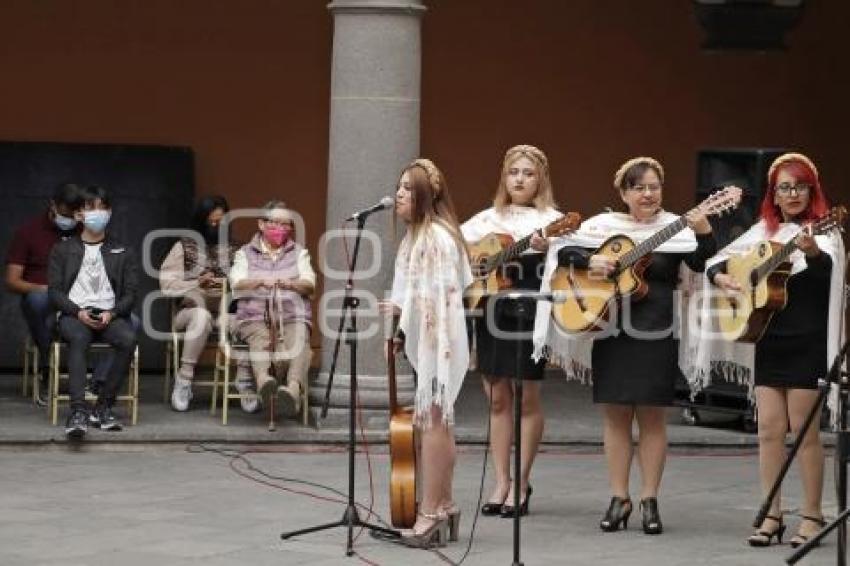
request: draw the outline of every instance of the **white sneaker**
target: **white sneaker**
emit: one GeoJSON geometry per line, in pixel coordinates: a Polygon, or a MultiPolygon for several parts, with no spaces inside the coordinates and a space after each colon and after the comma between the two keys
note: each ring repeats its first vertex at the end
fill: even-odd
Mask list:
{"type": "Polygon", "coordinates": [[[239,393],[247,396],[240,398],[240,404],[243,411],[250,414],[255,413],[259,410],[260,404],[259,396],[256,394],[253,382],[251,379],[237,379],[235,382],[235,386],[239,393]]]}
{"type": "Polygon", "coordinates": [[[192,381],[176,376],[175,379],[174,386],[171,398],[171,402],[172,408],[176,411],[184,412],[188,410],[190,402],[193,396],[192,389],[191,390],[192,381]]]}

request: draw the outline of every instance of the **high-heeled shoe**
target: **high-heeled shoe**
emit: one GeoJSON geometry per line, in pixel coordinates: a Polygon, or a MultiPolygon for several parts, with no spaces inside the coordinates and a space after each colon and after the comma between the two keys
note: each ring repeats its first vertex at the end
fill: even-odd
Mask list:
{"type": "Polygon", "coordinates": [[[504,506],[504,502],[498,503],[489,502],[482,505],[481,510],[481,514],[485,516],[496,516],[501,515],[504,506]]]}
{"type": "MultiPolygon", "coordinates": [[[[792,548],[796,548],[807,542],[811,536],[804,535],[799,532],[788,542],[792,548]]],[[[801,519],[804,521],[810,521],[822,528],[827,524],[823,517],[814,517],[805,515],[801,515],[801,519]]],[[[819,545],[818,541],[815,546],[819,545]]]]}
{"type": "Polygon", "coordinates": [[[443,507],[442,512],[446,515],[448,524],[448,542],[455,542],[459,540],[459,535],[461,512],[460,508],[454,503],[443,507]]]}
{"type": "MultiPolygon", "coordinates": [[[[525,493],[525,497],[521,502],[519,511],[521,516],[526,516],[529,512],[529,501],[533,491],[533,487],[529,484],[525,493]]],[[[514,506],[506,504],[502,505],[501,518],[514,518],[514,506]]],[[[513,501],[512,497],[510,501],[513,501]]]]}
{"type": "Polygon", "coordinates": [[[623,530],[627,530],[628,520],[633,509],[633,505],[629,497],[622,498],[618,496],[613,496],[604,517],[600,522],[600,529],[606,532],[614,532],[619,530],[619,526],[622,522],[623,530]]]}
{"type": "Polygon", "coordinates": [[[433,522],[423,531],[418,532],[414,529],[404,529],[400,531],[400,542],[405,545],[410,547],[428,549],[435,546],[442,547],[446,546],[448,535],[448,516],[438,511],[437,513],[432,514],[419,512],[418,515],[433,522]]]}
{"type": "Polygon", "coordinates": [[[769,519],[777,523],[777,528],[771,531],[767,531],[764,527],[763,521],[761,527],[748,537],[747,541],[750,546],[757,547],[767,547],[772,544],[772,540],[775,536],[778,545],[782,543],[782,539],[786,526],[783,522],[783,518],[770,515],[766,515],[765,519],[769,519]]]}
{"type": "Polygon", "coordinates": [[[481,506],[481,514],[485,516],[496,516],[501,515],[503,507],[507,498],[509,490],[507,490],[502,500],[503,501],[499,503],[493,502],[488,502],[481,506]]]}
{"type": "Polygon", "coordinates": [[[662,534],[663,529],[658,508],[658,502],[656,497],[649,497],[641,500],[640,504],[642,515],[642,527],[645,534],[654,535],[662,534]]]}

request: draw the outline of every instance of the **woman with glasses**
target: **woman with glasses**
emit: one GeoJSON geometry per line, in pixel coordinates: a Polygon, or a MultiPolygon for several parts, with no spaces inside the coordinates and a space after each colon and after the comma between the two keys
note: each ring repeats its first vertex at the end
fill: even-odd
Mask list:
{"type": "MultiPolygon", "coordinates": [[[[788,260],[792,262],[791,275],[786,282],[787,302],[785,307],[774,314],[763,336],[755,345],[754,362],[752,348],[739,346],[734,353],[714,356],[705,365],[732,364],[753,369],[758,423],[761,486],[764,494],[768,494],[785,460],[785,436],[789,426],[796,435],[817,399],[817,381],[826,375],[828,365],[838,351],[843,312],[841,302],[844,272],[844,253],[841,237],[835,233],[815,236],[804,226],[828,212],[828,204],[820,184],[816,167],[809,158],[796,152],[779,156],[770,167],[759,221],[710,261],[705,275],[715,286],[733,295],[742,289],[738,282],[726,272],[727,259],[731,254],[746,251],[758,242],[768,240],[783,244],[795,239],[798,250],[788,260]]],[[[824,524],[821,505],[824,458],[817,419],[805,434],[799,453],[800,473],[803,489],[800,526],[790,545],[798,546],[817,533],[824,524]]],[[[748,539],[751,546],[769,546],[774,538],[780,544],[785,527],[781,511],[781,497],[777,494],[764,521],[748,539]]]]}
{"type": "MultiPolygon", "coordinates": [[[[312,328],[312,309],[310,300],[314,292],[316,279],[308,250],[296,241],[294,214],[282,201],[272,200],[263,206],[262,217],[257,220],[258,231],[251,240],[236,252],[229,276],[235,297],[239,299],[236,314],[236,333],[249,347],[250,366],[242,359],[237,367],[236,388],[250,399],[256,399],[255,392],[263,403],[268,403],[275,394],[284,416],[293,417],[301,411],[301,396],[307,385],[307,375],[312,355],[310,336],[312,328]],[[272,324],[276,324],[277,344],[271,344],[272,324]],[[276,312],[279,320],[271,320],[271,312],[276,312]],[[285,379],[286,383],[279,386],[278,379],[285,379]]],[[[246,412],[257,409],[257,403],[242,406],[246,412]]]]}
{"type": "MultiPolygon", "coordinates": [[[[715,253],[716,245],[707,218],[695,209],[686,215],[687,227],[653,250],[643,277],[649,292],[637,301],[626,295],[599,331],[568,335],[549,328],[544,330],[546,348],[552,361],[562,365],[570,376],[586,381],[592,378],[594,403],[601,404],[604,427],[604,444],[612,499],[600,525],[602,531],[611,532],[626,528],[635,505],[629,495],[629,481],[633,452],[632,427],[636,420],[639,433],[638,457],[641,473],[640,503],[643,529],[646,534],[660,534],[662,530],[657,498],[667,451],[666,408],[673,403],[675,381],[680,375],[677,339],[673,336],[675,292],[683,265],[695,271],[702,271],[706,260],[715,253]]],[[[614,175],[614,188],[627,209],[625,213],[607,212],[586,220],[577,233],[553,244],[543,281],[548,281],[555,267],[589,269],[591,277],[606,278],[616,270],[616,263],[611,257],[593,251],[613,235],[624,234],[639,244],[680,218],[662,209],[664,172],[660,163],[648,156],[627,160],[614,175]]],[[[536,329],[535,340],[539,352],[543,351],[536,329]]],[[[538,310],[538,323],[543,318],[538,310]]]]}

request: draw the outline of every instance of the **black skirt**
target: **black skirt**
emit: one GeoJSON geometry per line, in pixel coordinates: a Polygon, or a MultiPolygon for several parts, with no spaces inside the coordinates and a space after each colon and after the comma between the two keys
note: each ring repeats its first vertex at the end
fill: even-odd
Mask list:
{"type": "Polygon", "coordinates": [[[675,395],[675,381],[682,374],[678,366],[678,341],[671,337],[658,340],[638,340],[622,332],[618,336],[594,341],[592,349],[593,384],[593,403],[662,406],[672,405],[675,395]]]}
{"type": "MultiPolygon", "coordinates": [[[[512,378],[518,375],[525,380],[542,380],[544,375],[545,359],[535,363],[531,357],[533,350],[532,336],[536,309],[535,301],[528,299],[520,299],[520,304],[508,299],[488,299],[482,304],[483,316],[475,319],[475,332],[478,368],[481,373],[489,377],[512,378]],[[490,329],[496,329],[500,332],[510,333],[510,336],[495,336],[490,329]]],[[[539,291],[540,286],[540,273],[544,259],[543,254],[534,253],[520,256],[516,270],[507,274],[513,279],[515,289],[539,291]]]]}
{"type": "Polygon", "coordinates": [[[827,337],[821,334],[811,334],[806,336],[766,336],[757,343],[755,355],[755,385],[785,388],[808,389],[816,389],[818,379],[824,378],[827,372],[827,337]]]}

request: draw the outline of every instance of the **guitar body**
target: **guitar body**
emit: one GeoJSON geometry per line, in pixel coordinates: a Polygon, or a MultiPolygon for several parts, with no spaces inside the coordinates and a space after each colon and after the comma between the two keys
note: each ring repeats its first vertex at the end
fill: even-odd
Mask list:
{"type": "MultiPolygon", "coordinates": [[[[649,257],[644,257],[632,267],[624,270],[610,278],[601,278],[586,269],[571,267],[557,267],[550,284],[552,291],[565,291],[568,299],[562,303],[553,304],[552,309],[553,318],[559,327],[569,332],[577,333],[597,329],[609,318],[611,308],[615,308],[614,300],[629,295],[640,300],[649,289],[641,277],[649,262],[649,257]]],[[[636,247],[632,239],[624,235],[615,235],[608,239],[593,254],[618,259],[636,247]]]]}
{"type": "Polygon", "coordinates": [[[791,262],[785,262],[759,281],[753,282],[754,270],[771,258],[782,245],[764,240],[745,254],[730,257],[727,264],[727,273],[735,278],[741,286],[741,292],[734,297],[717,297],[713,299],[717,315],[720,332],[726,340],[753,343],[761,338],[774,313],[785,307],[787,300],[786,284],[791,271],[791,262]]]}
{"type": "Polygon", "coordinates": [[[416,447],[413,407],[398,407],[394,348],[396,344],[393,338],[387,342],[387,358],[390,414],[389,425],[390,471],[390,508],[392,525],[397,528],[412,528],[416,520],[417,508],[416,447]]]}
{"type": "Polygon", "coordinates": [[[393,526],[399,528],[412,528],[416,520],[417,503],[416,498],[416,458],[414,420],[412,408],[405,408],[390,416],[389,431],[389,443],[391,464],[390,481],[390,501],[391,521],[393,526]]]}
{"type": "Polygon", "coordinates": [[[504,269],[495,269],[481,276],[477,275],[476,267],[486,264],[488,259],[503,251],[514,243],[514,239],[509,235],[505,234],[491,233],[486,236],[476,243],[468,245],[472,269],[475,279],[465,292],[468,309],[476,309],[484,297],[498,292],[502,290],[511,288],[513,282],[504,276],[504,269]]]}

